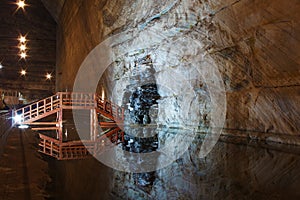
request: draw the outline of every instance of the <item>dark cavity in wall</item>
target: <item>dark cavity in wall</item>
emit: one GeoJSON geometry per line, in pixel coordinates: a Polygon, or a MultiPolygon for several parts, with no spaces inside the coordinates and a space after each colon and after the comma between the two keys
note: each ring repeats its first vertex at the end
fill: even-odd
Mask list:
{"type": "MultiPolygon", "coordinates": [[[[157,117],[157,100],[160,99],[156,82],[155,77],[156,72],[153,66],[151,56],[147,55],[140,58],[136,59],[134,69],[130,77],[130,84],[126,88],[125,97],[125,101],[129,103],[127,113],[125,118],[130,119],[126,123],[127,128],[125,128],[125,140],[123,144],[123,150],[136,153],[148,153],[157,150],[158,146],[158,140],[156,130],[146,126],[150,124],[154,125],[157,117]],[[154,112],[150,112],[150,109],[155,110],[154,112]],[[134,127],[130,127],[131,125],[135,125],[134,127]]],[[[155,172],[149,172],[145,173],[133,173],[134,183],[146,192],[150,192],[153,184],[156,178],[155,172]]]]}
{"type": "Polygon", "coordinates": [[[129,99],[131,109],[130,112],[130,116],[136,124],[150,124],[151,122],[151,118],[149,114],[150,107],[157,103],[156,100],[160,97],[157,91],[157,85],[153,83],[150,83],[137,88],[130,97],[130,101],[129,99]]]}

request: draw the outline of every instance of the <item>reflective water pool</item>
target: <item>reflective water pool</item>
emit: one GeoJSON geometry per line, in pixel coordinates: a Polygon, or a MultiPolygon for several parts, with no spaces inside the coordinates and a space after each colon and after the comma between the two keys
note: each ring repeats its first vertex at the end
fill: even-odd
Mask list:
{"type": "Polygon", "coordinates": [[[103,165],[94,159],[61,162],[52,160],[50,162],[51,172],[53,180],[49,187],[49,191],[52,199],[156,199],[300,199],[300,193],[299,187],[300,183],[300,153],[299,148],[291,146],[272,144],[267,144],[264,142],[255,142],[232,138],[221,138],[213,150],[204,160],[199,158],[199,147],[201,143],[200,139],[193,142],[189,149],[184,155],[167,167],[154,172],[142,173],[130,173],[117,171],[109,168],[103,165]]]}

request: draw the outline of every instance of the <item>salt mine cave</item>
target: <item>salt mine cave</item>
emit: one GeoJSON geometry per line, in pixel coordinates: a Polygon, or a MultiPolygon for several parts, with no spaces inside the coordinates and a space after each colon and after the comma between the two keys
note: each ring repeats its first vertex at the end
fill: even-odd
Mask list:
{"type": "Polygon", "coordinates": [[[300,0],[294,0],[139,0],[0,0],[0,200],[59,199],[147,200],[254,199],[300,199],[300,0]]]}

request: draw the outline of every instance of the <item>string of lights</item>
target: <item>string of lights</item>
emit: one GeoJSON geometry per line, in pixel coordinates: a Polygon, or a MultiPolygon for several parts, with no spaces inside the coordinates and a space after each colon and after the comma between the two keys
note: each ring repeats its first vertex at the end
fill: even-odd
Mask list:
{"type": "MultiPolygon", "coordinates": [[[[27,54],[26,49],[27,51],[27,42],[26,35],[20,35],[18,39],[19,41],[19,46],[18,44],[19,52],[20,59],[22,59],[26,60],[27,54]]],[[[27,73],[28,72],[24,69],[20,69],[22,70],[20,72],[21,76],[25,76],[27,73]]]]}
{"type": "Polygon", "coordinates": [[[19,41],[19,46],[18,44],[19,52],[20,59],[26,59],[27,55],[26,48],[27,50],[27,45],[26,47],[27,42],[26,35],[25,36],[21,35],[20,35],[18,39],[19,41]]]}
{"type": "MultiPolygon", "coordinates": [[[[19,44],[18,46],[19,50],[19,55],[21,61],[23,59],[26,63],[26,59],[28,56],[28,52],[29,48],[28,48],[27,44],[29,40],[27,38],[27,34],[24,35],[20,34],[18,38],[19,44]]],[[[25,7],[29,6],[30,5],[26,4],[25,0],[17,0],[15,3],[17,6],[16,12],[21,9],[21,10],[25,11],[25,7]]],[[[21,76],[26,76],[27,74],[27,70],[23,68],[24,69],[21,69],[19,73],[20,73],[21,76]]],[[[51,80],[52,78],[52,74],[47,72],[45,76],[46,80],[51,80]]],[[[0,69],[4,68],[3,67],[1,63],[0,64],[0,69]]]]}

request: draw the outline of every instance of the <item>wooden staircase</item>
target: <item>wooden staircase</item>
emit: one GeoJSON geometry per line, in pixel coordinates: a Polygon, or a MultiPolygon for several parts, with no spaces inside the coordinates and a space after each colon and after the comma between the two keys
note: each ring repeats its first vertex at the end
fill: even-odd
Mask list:
{"type": "Polygon", "coordinates": [[[42,131],[55,131],[55,133],[51,136],[40,133],[39,152],[53,157],[59,160],[63,160],[80,159],[88,157],[90,154],[97,155],[106,147],[113,144],[115,145],[124,142],[124,133],[117,124],[122,124],[124,120],[124,109],[109,101],[101,98],[97,94],[89,93],[81,93],[59,92],[54,95],[16,110],[14,112],[14,124],[21,125],[29,125],[33,130],[42,131]],[[91,115],[90,140],[63,141],[63,109],[73,109],[90,110],[91,115]],[[56,121],[39,121],[55,114],[56,114],[56,121]],[[105,131],[101,133],[97,133],[97,127],[99,123],[101,127],[105,131]],[[105,121],[98,122],[98,115],[108,119],[105,121]]]}
{"type": "Polygon", "coordinates": [[[44,99],[37,102],[31,104],[20,109],[14,111],[14,116],[16,120],[15,122],[19,124],[30,124],[33,122],[46,117],[52,114],[57,112],[59,109],[61,104],[59,96],[55,95],[52,96],[44,99]]]}
{"type": "Polygon", "coordinates": [[[124,120],[124,109],[119,107],[119,106],[107,100],[103,99],[101,99],[101,97],[97,95],[96,98],[96,104],[97,102],[96,109],[97,113],[99,113],[104,116],[112,120],[112,121],[119,122],[123,122],[124,120]]]}

